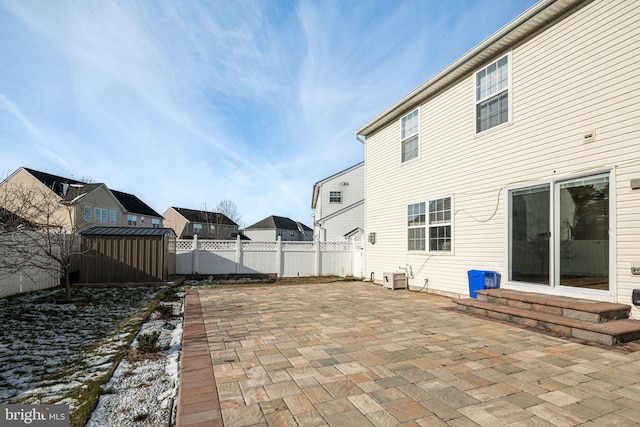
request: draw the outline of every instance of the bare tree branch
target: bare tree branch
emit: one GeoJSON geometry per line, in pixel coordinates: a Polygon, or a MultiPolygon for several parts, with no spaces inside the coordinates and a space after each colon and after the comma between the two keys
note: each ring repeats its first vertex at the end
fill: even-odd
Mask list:
{"type": "Polygon", "coordinates": [[[37,185],[25,186],[4,181],[0,189],[0,274],[10,274],[21,273],[27,275],[34,271],[46,271],[54,277],[63,278],[66,286],[66,296],[70,300],[70,274],[72,261],[75,255],[79,253],[79,229],[75,219],[73,205],[64,202],[54,191],[37,185]]]}

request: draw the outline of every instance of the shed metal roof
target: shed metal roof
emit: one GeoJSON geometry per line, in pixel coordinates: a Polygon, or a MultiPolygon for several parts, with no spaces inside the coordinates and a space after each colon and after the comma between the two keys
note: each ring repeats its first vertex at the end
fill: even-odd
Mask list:
{"type": "Polygon", "coordinates": [[[80,233],[82,235],[100,235],[123,236],[160,236],[173,235],[175,238],[175,232],[170,228],[151,228],[129,227],[103,227],[95,226],[97,227],[92,227],[80,233]]]}

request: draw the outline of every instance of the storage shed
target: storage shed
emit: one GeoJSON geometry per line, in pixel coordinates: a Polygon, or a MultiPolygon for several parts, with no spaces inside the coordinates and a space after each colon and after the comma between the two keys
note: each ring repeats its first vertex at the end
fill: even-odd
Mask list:
{"type": "Polygon", "coordinates": [[[176,269],[176,236],[173,230],[169,228],[100,227],[93,227],[81,233],[82,258],[80,273],[80,283],[130,283],[165,282],[175,275],[176,269]]]}

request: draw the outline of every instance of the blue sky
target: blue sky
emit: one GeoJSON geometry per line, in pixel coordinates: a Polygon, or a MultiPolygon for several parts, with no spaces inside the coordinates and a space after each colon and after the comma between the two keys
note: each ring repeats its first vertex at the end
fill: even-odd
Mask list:
{"type": "Polygon", "coordinates": [[[364,148],[354,137],[354,131],[535,3],[531,0],[405,0],[195,1],[191,0],[97,1],[30,1],[0,0],[0,174],[3,178],[23,166],[63,176],[106,183],[109,188],[134,193],[160,213],[170,206],[213,209],[223,199],[234,201],[246,227],[270,215],[285,216],[312,226],[311,196],[313,183],[363,160],[364,148]]]}

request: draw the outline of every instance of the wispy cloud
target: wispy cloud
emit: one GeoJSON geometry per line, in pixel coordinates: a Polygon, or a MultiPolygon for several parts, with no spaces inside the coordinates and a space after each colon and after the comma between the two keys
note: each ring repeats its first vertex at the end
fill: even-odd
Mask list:
{"type": "Polygon", "coordinates": [[[0,133],[0,172],[9,173],[23,164],[61,175],[89,176],[114,188],[135,193],[161,212],[171,205],[197,208],[216,205],[221,199],[233,199],[248,225],[272,214],[309,222],[312,183],[362,160],[364,147],[353,138],[355,130],[530,5],[534,0],[503,2],[499,0],[449,1],[424,0],[382,1],[297,0],[272,2],[254,1],[133,1],[103,2],[40,1],[0,2],[0,133]]]}

